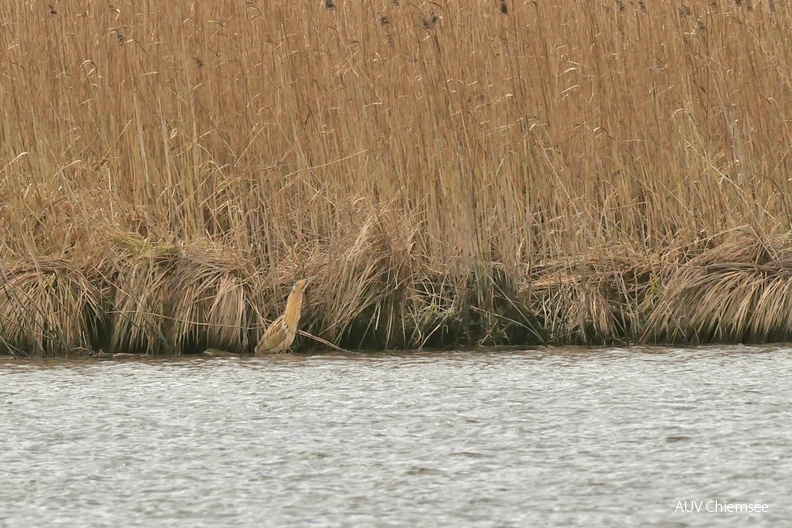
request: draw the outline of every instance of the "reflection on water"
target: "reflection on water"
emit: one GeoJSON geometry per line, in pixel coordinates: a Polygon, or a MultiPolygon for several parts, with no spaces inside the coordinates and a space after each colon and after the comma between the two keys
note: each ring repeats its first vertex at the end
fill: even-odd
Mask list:
{"type": "Polygon", "coordinates": [[[792,515],[792,419],[791,389],[792,355],[786,348],[715,347],[695,349],[547,349],[519,352],[512,351],[161,361],[0,363],[0,406],[2,410],[0,526],[294,526],[637,526],[641,525],[692,526],[776,525],[792,515]],[[767,514],[689,513],[677,511],[680,501],[711,501],[766,504],[767,514]]]}

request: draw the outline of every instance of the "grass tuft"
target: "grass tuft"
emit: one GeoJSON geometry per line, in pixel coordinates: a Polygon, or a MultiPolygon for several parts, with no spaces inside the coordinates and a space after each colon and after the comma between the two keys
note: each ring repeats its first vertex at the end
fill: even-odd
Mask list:
{"type": "Polygon", "coordinates": [[[105,331],[105,317],[102,293],[95,285],[95,281],[65,259],[41,259],[34,264],[0,265],[2,285],[0,289],[0,344],[5,352],[17,355],[60,356],[89,351],[100,342],[105,331]]]}

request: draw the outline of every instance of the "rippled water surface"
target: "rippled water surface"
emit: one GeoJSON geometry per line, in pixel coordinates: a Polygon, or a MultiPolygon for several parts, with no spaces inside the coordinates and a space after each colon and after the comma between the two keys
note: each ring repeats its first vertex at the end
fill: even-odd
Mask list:
{"type": "Polygon", "coordinates": [[[792,349],[735,347],[694,349],[547,349],[519,352],[509,351],[162,361],[0,362],[0,526],[603,526],[774,526],[792,519],[792,349]],[[706,512],[721,504],[765,504],[766,513],[706,512]]]}

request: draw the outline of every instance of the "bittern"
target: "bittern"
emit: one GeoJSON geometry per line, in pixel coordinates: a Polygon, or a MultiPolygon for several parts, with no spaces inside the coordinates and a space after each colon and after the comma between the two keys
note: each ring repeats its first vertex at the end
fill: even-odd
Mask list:
{"type": "Polygon", "coordinates": [[[301,313],[303,295],[306,288],[315,277],[310,277],[296,281],[288,297],[284,313],[271,324],[255,348],[255,355],[260,356],[272,354],[284,353],[291,347],[297,332],[297,327],[301,313]]]}

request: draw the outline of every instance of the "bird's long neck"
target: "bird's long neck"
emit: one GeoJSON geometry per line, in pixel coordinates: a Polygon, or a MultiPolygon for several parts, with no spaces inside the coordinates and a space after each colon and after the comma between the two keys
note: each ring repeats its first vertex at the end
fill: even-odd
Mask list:
{"type": "Polygon", "coordinates": [[[285,323],[288,328],[294,330],[296,328],[300,316],[303,292],[302,291],[296,292],[292,291],[288,297],[284,317],[285,323]]]}

